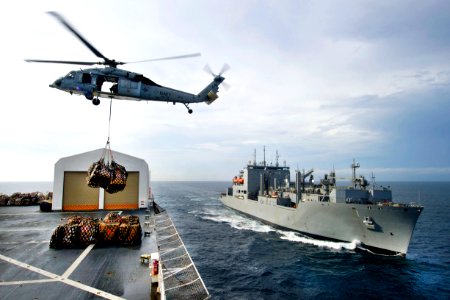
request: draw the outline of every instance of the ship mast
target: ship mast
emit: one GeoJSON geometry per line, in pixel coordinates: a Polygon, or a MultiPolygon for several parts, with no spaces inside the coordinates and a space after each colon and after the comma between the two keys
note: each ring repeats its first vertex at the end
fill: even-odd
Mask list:
{"type": "Polygon", "coordinates": [[[263,166],[266,166],[266,162],[265,153],[266,155],[265,148],[265,144],[263,147],[263,166]]]}
{"type": "Polygon", "coordinates": [[[373,172],[372,173],[372,177],[371,175],[372,181],[372,188],[375,189],[376,187],[375,176],[373,172]]]}
{"type": "Polygon", "coordinates": [[[353,162],[351,166],[352,170],[352,180],[353,186],[356,190],[356,169],[360,167],[360,164],[359,163],[355,163],[355,159],[353,159],[353,162]]]}
{"type": "Polygon", "coordinates": [[[276,150],[276,167],[280,166],[279,165],[279,157],[278,150],[276,150]]]}

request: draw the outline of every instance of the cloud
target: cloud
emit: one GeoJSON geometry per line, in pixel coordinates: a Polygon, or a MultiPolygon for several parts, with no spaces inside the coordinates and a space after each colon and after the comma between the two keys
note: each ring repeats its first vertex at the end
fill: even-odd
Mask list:
{"type": "Polygon", "coordinates": [[[57,1],[31,3],[19,1],[1,12],[0,25],[4,39],[4,62],[0,80],[5,84],[0,102],[2,137],[0,144],[0,162],[4,171],[0,180],[52,180],[53,165],[59,158],[103,147],[108,135],[109,101],[104,99],[98,108],[82,97],[48,88],[50,83],[77,66],[29,64],[23,62],[24,58],[94,60],[96,56],[44,11],[57,10],[107,57],[127,61],[197,52],[202,52],[202,57],[184,60],[124,65],[125,69],[141,73],[160,84],[196,94],[213,79],[201,69],[207,62],[216,73],[225,62],[232,68],[224,74],[231,90],[220,89],[219,99],[209,106],[203,104],[193,105],[194,114],[188,115],[184,106],[164,103],[113,101],[111,125],[111,147],[115,150],[146,159],[152,170],[153,180],[225,180],[232,177],[253,155],[255,147],[259,161],[262,156],[262,146],[266,145],[268,158],[274,160],[277,148],[282,158],[293,166],[328,170],[334,165],[345,170],[355,157],[367,168],[406,170],[398,178],[409,179],[407,169],[426,178],[442,178],[449,166],[448,120],[450,71],[449,40],[446,31],[450,22],[448,4],[441,1],[388,2],[371,1],[364,3],[324,1],[319,2],[299,1],[200,1],[193,3],[182,1],[159,2],[139,1],[132,6],[116,1],[79,2],[76,6],[57,1]],[[87,21],[86,4],[93,11],[103,11],[87,21]],[[20,8],[29,4],[31,9],[25,12],[20,8]]]}

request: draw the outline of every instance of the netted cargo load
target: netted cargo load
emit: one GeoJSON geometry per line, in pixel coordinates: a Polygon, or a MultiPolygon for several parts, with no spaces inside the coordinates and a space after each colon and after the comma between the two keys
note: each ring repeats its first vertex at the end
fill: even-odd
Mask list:
{"type": "Polygon", "coordinates": [[[140,224],[140,221],[138,216],[126,215],[122,216],[120,216],[120,222],[121,224],[124,223],[131,225],[136,225],[140,224]]]}
{"type": "Polygon", "coordinates": [[[118,232],[117,236],[118,242],[122,244],[126,239],[129,233],[130,226],[128,224],[124,223],[123,223],[119,225],[118,232]]]}
{"type": "Polygon", "coordinates": [[[57,249],[62,248],[79,248],[97,242],[98,236],[98,219],[87,218],[80,216],[71,216],[67,218],[65,223],[57,226],[57,227],[52,234],[49,247],[57,249]]]}
{"type": "Polygon", "coordinates": [[[99,224],[99,243],[104,244],[111,244],[115,242],[116,240],[116,234],[119,228],[120,224],[121,223],[101,222],[99,224]]]}
{"type": "Polygon", "coordinates": [[[69,225],[80,224],[85,218],[81,216],[69,216],[67,219],[66,224],[69,225]]]}
{"type": "Polygon", "coordinates": [[[98,228],[98,221],[90,219],[85,219],[80,223],[79,234],[79,239],[80,243],[82,246],[86,246],[90,244],[97,243],[99,233],[98,228]]]}
{"type": "Polygon", "coordinates": [[[141,240],[142,234],[142,229],[140,224],[132,224],[134,225],[130,225],[130,228],[128,236],[123,242],[124,245],[137,245],[141,244],[142,238],[141,240]]]}
{"type": "Polygon", "coordinates": [[[86,180],[89,187],[96,188],[103,188],[106,192],[111,193],[116,193],[125,189],[128,175],[128,173],[123,165],[121,165],[114,160],[110,146],[109,139],[99,160],[91,165],[88,169],[86,180]]]}
{"type": "Polygon", "coordinates": [[[51,237],[49,247],[52,248],[57,249],[62,248],[63,245],[62,242],[65,235],[65,232],[64,225],[58,225],[56,229],[54,231],[51,237]]]}
{"type": "Polygon", "coordinates": [[[123,223],[119,226],[118,237],[118,241],[121,245],[130,246],[137,245],[141,243],[142,230],[140,224],[131,225],[124,223],[123,223]]]}
{"type": "Polygon", "coordinates": [[[140,221],[138,216],[129,216],[129,224],[132,225],[140,225],[140,221]]]}
{"type": "Polygon", "coordinates": [[[93,219],[80,216],[72,216],[67,218],[65,224],[58,225],[51,237],[50,244],[50,248],[58,249],[63,248],[76,248],[85,247],[91,244],[98,244],[104,246],[132,246],[141,244],[142,232],[139,217],[127,215],[122,216],[116,212],[110,212],[105,216],[104,220],[93,219]]]}
{"type": "Polygon", "coordinates": [[[128,175],[128,173],[125,168],[125,167],[117,163],[113,160],[110,164],[109,166],[111,174],[111,179],[108,186],[106,187],[106,191],[109,193],[115,193],[124,190],[126,183],[128,175]]]}
{"type": "Polygon", "coordinates": [[[80,225],[78,224],[65,224],[64,227],[64,236],[62,240],[62,247],[67,248],[73,248],[78,247],[80,246],[79,239],[79,231],[80,225]]]}
{"type": "Polygon", "coordinates": [[[99,188],[100,187],[106,189],[109,184],[111,180],[111,171],[108,164],[105,163],[104,158],[103,156],[99,161],[95,162],[89,167],[87,176],[86,180],[89,187],[95,188],[99,188]]]}
{"type": "Polygon", "coordinates": [[[119,213],[115,212],[110,212],[103,218],[104,222],[111,223],[120,223],[122,218],[122,217],[119,213]]]}

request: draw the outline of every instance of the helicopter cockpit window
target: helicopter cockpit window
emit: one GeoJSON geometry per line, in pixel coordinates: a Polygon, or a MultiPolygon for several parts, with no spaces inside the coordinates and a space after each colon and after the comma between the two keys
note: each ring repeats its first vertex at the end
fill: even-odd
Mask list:
{"type": "Polygon", "coordinates": [[[70,79],[74,79],[75,77],[75,72],[72,71],[70,72],[65,76],[70,79]]]}
{"type": "Polygon", "coordinates": [[[143,76],[144,75],[139,74],[137,75],[133,78],[133,79],[137,81],[141,81],[142,83],[153,86],[161,86],[157,84],[148,78],[143,76]]]}

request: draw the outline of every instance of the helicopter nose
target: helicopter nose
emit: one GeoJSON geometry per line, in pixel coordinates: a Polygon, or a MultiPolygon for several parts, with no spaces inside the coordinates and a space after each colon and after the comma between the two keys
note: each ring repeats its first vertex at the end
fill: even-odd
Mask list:
{"type": "Polygon", "coordinates": [[[56,88],[61,86],[62,81],[61,79],[57,79],[54,83],[49,86],[52,87],[56,87],[56,88]]]}

